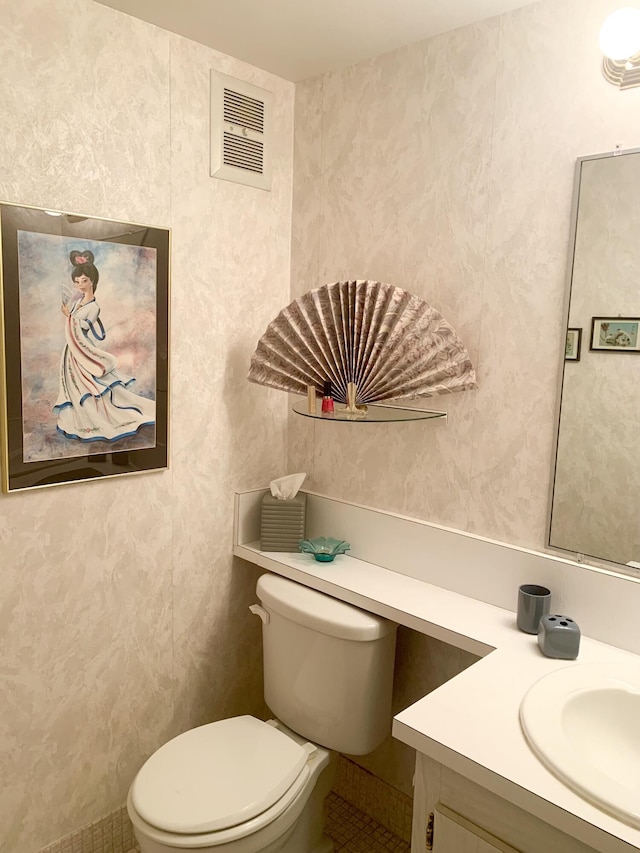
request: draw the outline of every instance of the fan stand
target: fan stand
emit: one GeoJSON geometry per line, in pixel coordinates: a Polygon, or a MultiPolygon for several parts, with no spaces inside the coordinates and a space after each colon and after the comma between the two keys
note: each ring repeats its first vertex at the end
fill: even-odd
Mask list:
{"type": "Polygon", "coordinates": [[[369,408],[365,405],[359,406],[356,404],[357,392],[357,388],[356,384],[352,382],[347,382],[347,404],[344,411],[345,411],[356,417],[360,416],[362,417],[366,416],[369,408]]]}

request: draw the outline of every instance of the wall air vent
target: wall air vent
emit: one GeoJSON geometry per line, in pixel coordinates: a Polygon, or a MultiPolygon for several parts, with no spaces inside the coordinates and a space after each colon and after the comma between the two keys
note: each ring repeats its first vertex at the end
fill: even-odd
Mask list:
{"type": "Polygon", "coordinates": [[[272,93],[219,72],[211,70],[211,140],[210,175],[214,177],[267,190],[271,189],[272,170],[271,165],[271,133],[272,93]]]}

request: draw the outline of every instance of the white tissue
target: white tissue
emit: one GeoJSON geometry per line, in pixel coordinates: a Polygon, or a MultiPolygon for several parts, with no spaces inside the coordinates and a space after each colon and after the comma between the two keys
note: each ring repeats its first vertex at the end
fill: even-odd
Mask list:
{"type": "Polygon", "coordinates": [[[306,473],[298,473],[285,476],[271,481],[269,485],[272,496],[279,500],[289,500],[295,497],[301,487],[303,482],[306,477],[306,473]]]}

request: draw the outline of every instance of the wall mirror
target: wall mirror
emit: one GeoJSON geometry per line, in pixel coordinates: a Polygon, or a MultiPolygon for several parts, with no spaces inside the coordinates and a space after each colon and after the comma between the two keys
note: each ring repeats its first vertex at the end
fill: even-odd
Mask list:
{"type": "Polygon", "coordinates": [[[576,170],[573,244],[570,248],[569,289],[566,348],[562,373],[554,476],[552,481],[548,546],[568,551],[588,559],[640,566],[640,149],[579,159],[576,170]]]}

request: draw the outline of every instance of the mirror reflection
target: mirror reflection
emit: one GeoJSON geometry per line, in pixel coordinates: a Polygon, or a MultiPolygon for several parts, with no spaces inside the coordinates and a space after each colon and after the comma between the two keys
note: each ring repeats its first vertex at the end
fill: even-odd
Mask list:
{"type": "Polygon", "coordinates": [[[577,164],[575,226],[567,332],[548,545],[597,559],[640,566],[640,412],[640,150],[580,159],[577,164]]]}

